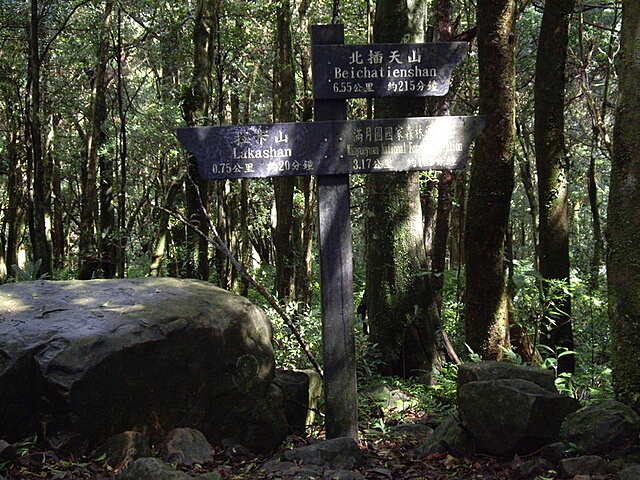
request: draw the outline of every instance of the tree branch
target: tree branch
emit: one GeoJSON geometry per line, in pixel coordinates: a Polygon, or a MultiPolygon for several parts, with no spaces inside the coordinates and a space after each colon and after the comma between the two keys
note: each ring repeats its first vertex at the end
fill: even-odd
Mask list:
{"type": "Polygon", "coordinates": [[[161,207],[155,207],[168,213],[181,222],[187,225],[204,238],[224,255],[243,278],[247,280],[277,313],[291,331],[302,349],[318,374],[323,378],[323,372],[321,367],[317,360],[306,344],[302,336],[293,322],[276,299],[268,292],[264,286],[260,283],[249,273],[244,265],[240,263],[229,249],[222,238],[219,234],[206,209],[198,192],[198,196],[203,214],[208,219],[211,235],[207,235],[197,226],[190,222],[178,212],[161,207]]]}

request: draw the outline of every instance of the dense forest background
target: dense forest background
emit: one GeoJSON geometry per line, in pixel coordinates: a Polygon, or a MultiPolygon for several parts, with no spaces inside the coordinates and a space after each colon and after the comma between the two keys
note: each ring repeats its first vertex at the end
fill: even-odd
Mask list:
{"type": "MultiPolygon", "coordinates": [[[[321,357],[314,178],[202,182],[195,174],[193,161],[176,141],[177,127],[312,120],[309,26],[339,21],[345,25],[346,43],[367,43],[377,38],[390,38],[376,14],[389,2],[302,0],[77,0],[0,0],[0,282],[34,279],[111,278],[158,275],[200,278],[245,295],[264,306],[274,321],[279,365],[300,368],[310,366],[299,340],[207,237],[217,235],[252,276],[278,299],[308,350],[321,357]]],[[[447,371],[447,363],[478,356],[540,363],[564,374],[566,388],[583,399],[610,392],[611,354],[605,261],[605,232],[615,106],[618,99],[618,61],[622,8],[620,1],[544,2],[540,0],[513,1],[507,40],[512,49],[513,138],[507,140],[509,154],[500,160],[478,153],[465,171],[416,173],[395,190],[418,196],[421,224],[418,229],[426,262],[412,262],[413,254],[372,244],[379,234],[398,238],[398,228],[374,220],[383,217],[400,222],[388,207],[406,208],[403,202],[379,206],[375,197],[381,186],[366,176],[352,176],[351,195],[354,247],[354,281],[358,320],[358,351],[361,373],[417,374],[423,364],[435,372],[447,371]],[[549,191],[563,191],[566,260],[544,241],[559,238],[547,221],[550,197],[540,198],[540,157],[545,141],[535,123],[554,108],[543,103],[555,93],[561,94],[561,153],[556,158],[556,177],[549,191]],[[507,332],[493,346],[467,339],[478,295],[465,289],[470,281],[506,291],[502,319],[507,332]],[[564,83],[544,90],[535,80],[558,75],[556,54],[537,55],[544,39],[554,38],[540,32],[544,17],[554,5],[567,9],[553,14],[566,23],[567,41],[561,56],[564,83]],[[387,282],[375,277],[376,250],[394,252],[394,280],[418,292],[414,279],[429,282],[423,293],[427,323],[417,318],[418,300],[374,288],[387,282]],[[488,248],[468,237],[482,227],[487,239],[497,231],[501,247],[497,288],[490,270],[466,270],[488,248]],[[489,199],[507,196],[507,222],[495,226],[487,206],[472,199],[489,199]],[[436,347],[426,362],[406,355],[425,334],[436,347]],[[393,346],[381,345],[388,334],[376,327],[380,321],[402,326],[393,346]],[[490,175],[484,192],[473,186],[474,162],[490,175]],[[570,328],[557,338],[553,334],[559,324],[570,328]],[[390,309],[382,320],[373,317],[390,309]],[[384,306],[376,300],[391,298],[384,306]]],[[[471,53],[454,71],[451,90],[445,100],[429,100],[412,109],[426,116],[484,114],[479,82],[489,77],[479,66],[482,1],[418,1],[420,23],[391,41],[469,40],[471,53]]],[[[348,118],[365,118],[395,107],[362,100],[349,101],[348,118]]]]}

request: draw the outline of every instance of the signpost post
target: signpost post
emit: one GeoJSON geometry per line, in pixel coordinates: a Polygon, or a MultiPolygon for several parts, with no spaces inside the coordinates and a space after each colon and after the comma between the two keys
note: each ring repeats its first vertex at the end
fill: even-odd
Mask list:
{"type": "Polygon", "coordinates": [[[346,98],[444,95],[448,90],[451,71],[466,55],[467,43],[391,44],[344,45],[343,25],[312,26],[315,122],[188,128],[178,129],[178,136],[184,147],[197,158],[200,175],[206,179],[248,178],[299,175],[317,175],[325,398],[325,425],[327,438],[346,436],[357,438],[358,432],[352,261],[352,245],[349,190],[349,174],[356,173],[395,172],[435,169],[458,169],[464,167],[471,142],[479,135],[484,125],[484,117],[429,117],[346,121],[346,98]]]}

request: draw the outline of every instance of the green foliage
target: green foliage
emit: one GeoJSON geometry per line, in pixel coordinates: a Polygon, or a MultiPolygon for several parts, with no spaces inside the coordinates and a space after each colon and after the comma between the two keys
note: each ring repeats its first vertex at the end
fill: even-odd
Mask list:
{"type": "Polygon", "coordinates": [[[426,387],[419,382],[411,381],[397,377],[372,376],[366,378],[359,382],[359,420],[365,431],[375,430],[379,433],[386,434],[388,425],[402,423],[410,419],[421,418],[428,414],[424,409],[424,399],[426,395],[426,387]]]}
{"type": "Polygon", "coordinates": [[[451,363],[447,363],[442,366],[439,372],[434,385],[429,386],[422,398],[425,410],[431,415],[441,420],[455,412],[457,408],[457,381],[458,369],[457,365],[451,363]]]}
{"type": "MultiPolygon", "coordinates": [[[[276,364],[278,368],[291,369],[306,369],[313,368],[295,336],[282,319],[272,308],[265,308],[266,313],[273,325],[276,364]]],[[[307,309],[296,303],[291,303],[283,307],[289,318],[293,319],[296,328],[304,340],[307,347],[317,359],[322,360],[322,349],[321,318],[319,310],[315,308],[307,309]]]]}
{"type": "Polygon", "coordinates": [[[442,327],[447,334],[458,356],[462,358],[467,358],[467,346],[465,342],[464,307],[465,275],[463,268],[459,268],[455,270],[447,270],[441,274],[444,275],[444,284],[442,292],[442,306],[441,319],[442,327]]]}
{"type": "Polygon", "coordinates": [[[42,259],[39,259],[34,262],[27,261],[24,268],[20,268],[17,264],[10,265],[15,274],[13,278],[13,282],[36,280],[44,280],[50,277],[49,273],[38,275],[42,263],[42,259]]]}
{"type": "Polygon", "coordinates": [[[359,379],[359,418],[362,428],[367,435],[377,435],[389,433],[389,426],[410,422],[426,422],[435,426],[457,411],[457,366],[453,364],[445,364],[439,373],[434,385],[426,385],[418,379],[408,379],[392,376],[381,376],[375,375],[359,379]]]}
{"type": "Polygon", "coordinates": [[[559,357],[571,354],[576,356],[576,372],[573,376],[564,375],[557,377],[558,388],[585,402],[611,397],[610,369],[608,364],[610,359],[610,336],[606,305],[603,292],[591,288],[574,275],[570,283],[557,281],[547,283],[547,294],[542,293],[543,278],[526,262],[514,261],[515,272],[512,278],[514,295],[512,313],[514,320],[528,331],[529,335],[537,341],[541,322],[544,316],[555,311],[554,303],[565,295],[570,295],[572,302],[572,317],[575,346],[575,351],[555,350],[545,345],[537,344],[537,350],[540,355],[541,366],[555,371],[559,357]]]}

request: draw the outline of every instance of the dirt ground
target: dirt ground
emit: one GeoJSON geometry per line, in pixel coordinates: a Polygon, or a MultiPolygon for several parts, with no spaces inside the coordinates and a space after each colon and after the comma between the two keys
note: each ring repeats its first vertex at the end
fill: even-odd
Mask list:
{"type": "MultiPolygon", "coordinates": [[[[396,436],[380,435],[360,442],[364,455],[364,465],[356,468],[367,480],[388,479],[396,480],[413,479],[453,480],[510,479],[514,478],[513,471],[519,460],[513,459],[507,461],[481,455],[470,459],[458,459],[442,454],[437,454],[427,458],[418,460],[414,458],[413,452],[422,441],[413,436],[396,436]]],[[[34,480],[38,479],[59,480],[114,480],[117,471],[105,465],[103,461],[94,459],[67,457],[60,457],[52,452],[35,450],[22,452],[19,463],[3,467],[0,463],[0,475],[4,475],[6,480],[34,480]]],[[[194,467],[189,470],[182,469],[193,476],[208,472],[217,472],[223,479],[272,480],[283,477],[262,472],[262,465],[273,457],[257,456],[244,452],[218,450],[213,464],[194,467]]],[[[291,438],[285,448],[292,448],[308,444],[309,438],[291,438]]]]}

